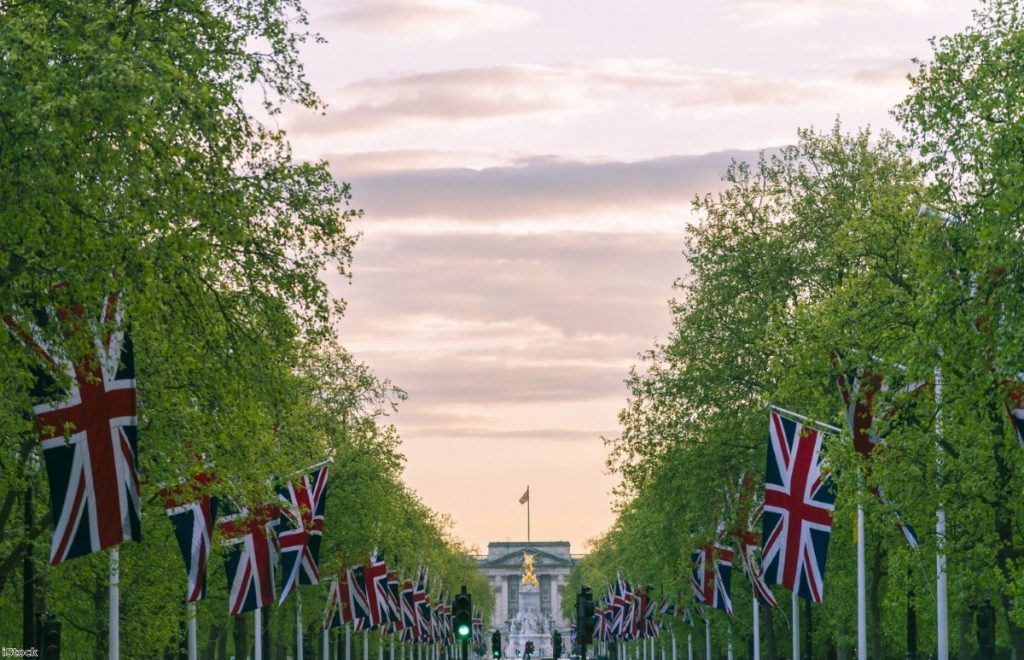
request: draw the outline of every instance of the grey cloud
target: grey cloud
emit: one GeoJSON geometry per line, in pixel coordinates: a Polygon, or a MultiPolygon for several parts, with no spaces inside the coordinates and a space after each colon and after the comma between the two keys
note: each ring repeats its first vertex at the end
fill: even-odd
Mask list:
{"type": "Polygon", "coordinates": [[[696,156],[674,156],[641,161],[592,163],[548,158],[532,158],[513,166],[491,167],[479,170],[449,168],[362,174],[335,169],[335,175],[352,183],[355,202],[372,217],[417,218],[444,218],[464,221],[546,217],[551,215],[611,210],[624,211],[658,205],[687,205],[695,195],[721,188],[721,175],[732,160],[756,160],[758,152],[734,150],[696,156]]]}
{"type": "Polygon", "coordinates": [[[517,64],[444,70],[360,81],[348,85],[332,97],[331,106],[323,116],[302,115],[291,122],[289,131],[322,135],[371,129],[414,119],[449,121],[498,118],[564,111],[583,112],[590,107],[641,105],[672,110],[721,106],[750,106],[799,103],[820,94],[820,86],[798,79],[777,79],[742,71],[690,68],[658,60],[602,60],[551,65],[527,65],[517,64]]]}
{"type": "Polygon", "coordinates": [[[352,0],[341,10],[328,13],[325,17],[326,21],[339,24],[347,28],[392,37],[435,38],[445,39],[465,36],[479,31],[516,28],[531,22],[537,17],[528,11],[506,4],[480,2],[476,0],[352,0]]]}

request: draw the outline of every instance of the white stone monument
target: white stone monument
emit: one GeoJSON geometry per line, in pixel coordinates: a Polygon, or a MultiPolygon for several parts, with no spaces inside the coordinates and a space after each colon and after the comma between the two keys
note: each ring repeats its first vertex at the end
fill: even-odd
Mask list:
{"type": "Polygon", "coordinates": [[[520,581],[516,615],[508,621],[507,640],[504,656],[511,658],[524,656],[527,642],[533,642],[533,658],[551,658],[551,628],[541,615],[541,597],[537,579],[533,571],[534,556],[524,552],[523,557],[524,573],[520,581]]]}

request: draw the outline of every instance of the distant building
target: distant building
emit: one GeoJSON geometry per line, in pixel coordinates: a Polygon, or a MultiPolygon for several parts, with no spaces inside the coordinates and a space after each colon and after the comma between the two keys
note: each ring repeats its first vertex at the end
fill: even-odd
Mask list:
{"type": "Polygon", "coordinates": [[[554,628],[566,635],[570,624],[561,614],[561,596],[576,561],[570,553],[570,543],[562,541],[546,542],[489,542],[487,557],[478,557],[478,568],[488,578],[498,596],[491,628],[501,630],[504,636],[508,629],[508,622],[516,616],[519,599],[519,588],[523,570],[523,557],[524,551],[534,556],[534,571],[539,583],[541,615],[554,624],[554,628]]]}

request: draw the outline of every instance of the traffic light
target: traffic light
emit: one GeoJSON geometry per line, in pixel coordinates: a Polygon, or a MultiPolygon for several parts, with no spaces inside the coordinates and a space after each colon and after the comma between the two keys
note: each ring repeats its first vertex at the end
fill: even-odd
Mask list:
{"type": "Polygon", "coordinates": [[[593,642],[594,624],[594,614],[595,606],[591,588],[588,586],[582,586],[576,600],[577,632],[577,640],[580,645],[586,646],[593,642]]]}
{"type": "Polygon", "coordinates": [[[456,637],[460,641],[467,640],[470,638],[472,630],[472,603],[471,596],[466,591],[466,587],[462,586],[461,594],[456,595],[452,603],[452,619],[456,637]]]}
{"type": "Polygon", "coordinates": [[[42,649],[41,658],[48,660],[59,660],[61,652],[60,648],[61,642],[61,623],[55,619],[55,615],[47,613],[47,618],[42,624],[41,645],[42,649]]]}
{"type": "Polygon", "coordinates": [[[554,631],[552,637],[552,657],[556,660],[561,657],[562,653],[562,639],[560,634],[558,631],[554,631]]]}
{"type": "Polygon", "coordinates": [[[533,654],[534,650],[534,645],[532,641],[527,641],[525,644],[525,654],[528,659],[533,654]]]}
{"type": "Polygon", "coordinates": [[[492,658],[501,658],[501,635],[499,630],[495,630],[492,635],[491,641],[492,651],[492,658]]]}

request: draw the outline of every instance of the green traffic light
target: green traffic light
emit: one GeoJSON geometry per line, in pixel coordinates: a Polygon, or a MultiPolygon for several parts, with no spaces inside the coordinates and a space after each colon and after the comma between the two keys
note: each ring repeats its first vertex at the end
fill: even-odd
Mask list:
{"type": "Polygon", "coordinates": [[[493,653],[493,657],[497,658],[500,657],[500,653],[498,650],[494,650],[493,653]]]}
{"type": "Polygon", "coordinates": [[[460,624],[457,628],[457,635],[461,638],[467,638],[470,633],[470,626],[464,624],[460,624]]]}

